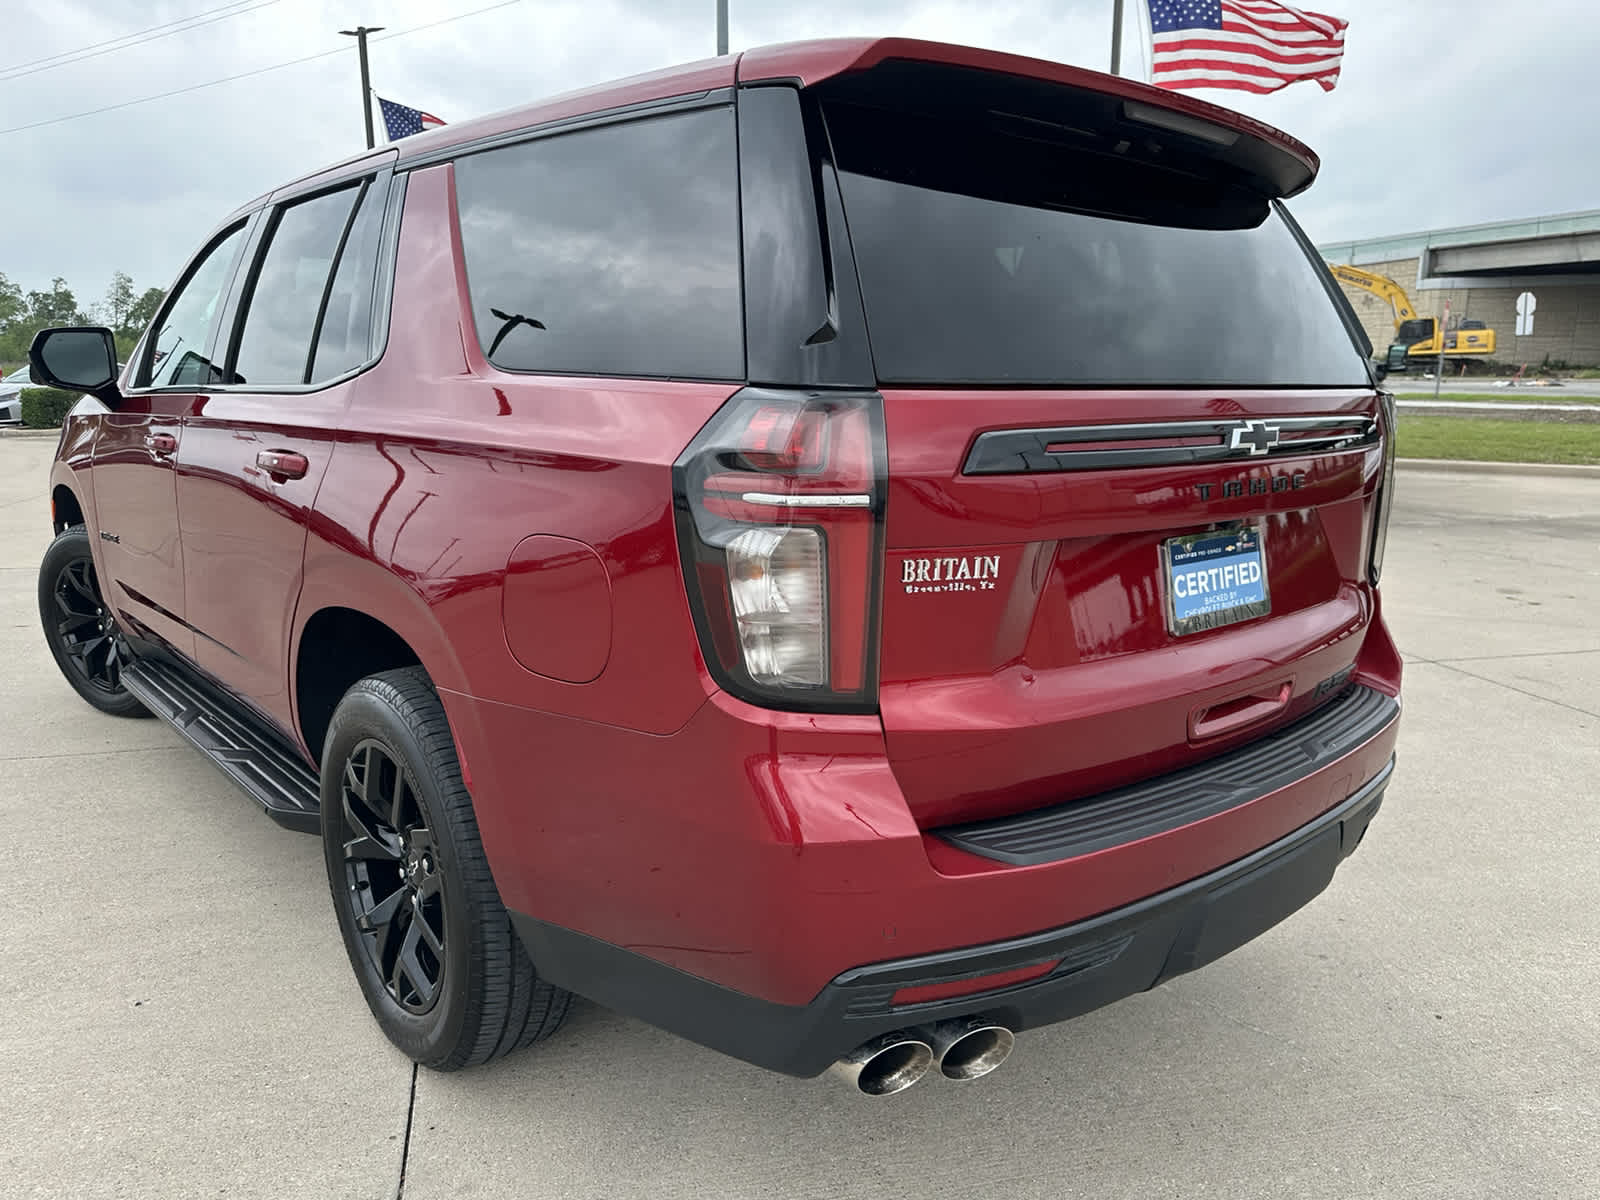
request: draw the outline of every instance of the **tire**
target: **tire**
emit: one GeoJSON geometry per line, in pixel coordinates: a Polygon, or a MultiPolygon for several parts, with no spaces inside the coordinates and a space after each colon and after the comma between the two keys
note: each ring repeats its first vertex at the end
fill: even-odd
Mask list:
{"type": "Polygon", "coordinates": [[[347,692],[332,717],[323,752],[321,804],[324,853],[333,903],[348,956],[369,1007],[386,1036],[415,1062],[443,1072],[476,1065],[554,1034],[566,1015],[570,994],[541,980],[510,922],[488,865],[444,710],[423,669],[414,666],[364,678],[347,692]]]}
{"type": "Polygon", "coordinates": [[[148,717],[151,713],[121,684],[121,673],[133,660],[105,605],[93,561],[89,538],[83,526],[73,526],[58,534],[42,558],[38,583],[39,614],[46,640],[59,669],[80,697],[105,714],[128,717],[148,717]]]}

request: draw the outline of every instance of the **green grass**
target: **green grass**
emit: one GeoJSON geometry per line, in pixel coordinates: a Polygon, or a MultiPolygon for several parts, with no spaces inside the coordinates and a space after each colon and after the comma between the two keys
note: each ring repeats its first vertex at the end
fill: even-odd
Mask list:
{"type": "Polygon", "coordinates": [[[1600,465],[1600,423],[1588,424],[1504,420],[1455,416],[1421,416],[1401,413],[1397,449],[1400,457],[1459,460],[1600,465]]]}
{"type": "MultiPolygon", "coordinates": [[[[1473,403],[1567,403],[1600,404],[1600,396],[1570,393],[1560,388],[1538,388],[1522,386],[1489,393],[1440,392],[1438,400],[1473,403]]],[[[1388,381],[1400,399],[1433,398],[1432,390],[1421,385],[1408,389],[1392,378],[1388,381]]]]}

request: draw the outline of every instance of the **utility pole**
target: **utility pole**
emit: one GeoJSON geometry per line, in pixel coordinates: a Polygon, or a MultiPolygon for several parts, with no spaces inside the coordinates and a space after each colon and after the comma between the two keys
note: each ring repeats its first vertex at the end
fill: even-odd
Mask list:
{"type": "Polygon", "coordinates": [[[724,56],[728,54],[728,0],[717,0],[717,56],[724,56]]]}
{"type": "Polygon", "coordinates": [[[1114,75],[1120,74],[1121,46],[1124,0],[1114,0],[1112,37],[1110,67],[1110,73],[1114,75]]]}
{"type": "Polygon", "coordinates": [[[367,149],[374,149],[375,143],[371,107],[367,41],[368,34],[380,31],[386,27],[367,27],[363,25],[353,30],[343,30],[338,32],[343,35],[356,37],[358,42],[362,107],[367,149]]]}
{"type": "Polygon", "coordinates": [[[1448,298],[1444,301],[1443,318],[1438,327],[1439,348],[1435,371],[1435,379],[1434,400],[1438,400],[1440,393],[1440,387],[1445,361],[1446,340],[1447,336],[1446,331],[1450,321],[1451,305],[1448,298]]]}

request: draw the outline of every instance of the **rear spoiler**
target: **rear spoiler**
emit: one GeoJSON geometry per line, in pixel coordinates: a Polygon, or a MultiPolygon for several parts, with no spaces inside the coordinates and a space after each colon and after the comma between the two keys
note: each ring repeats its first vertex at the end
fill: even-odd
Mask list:
{"type": "Polygon", "coordinates": [[[1267,198],[1288,198],[1305,190],[1314,181],[1320,162],[1308,147],[1278,129],[1220,106],[1128,79],[1029,57],[908,38],[823,40],[747,51],[738,60],[738,81],[742,86],[784,82],[806,87],[832,83],[826,90],[860,93],[893,86],[901,103],[947,105],[952,102],[952,84],[964,105],[979,103],[989,112],[1073,134],[1112,140],[1154,138],[1181,144],[1186,153],[1211,160],[1267,198]]]}

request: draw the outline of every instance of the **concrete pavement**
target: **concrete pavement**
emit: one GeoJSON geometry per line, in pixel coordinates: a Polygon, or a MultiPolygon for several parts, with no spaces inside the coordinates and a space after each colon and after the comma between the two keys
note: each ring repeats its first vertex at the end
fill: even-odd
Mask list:
{"type": "Polygon", "coordinates": [[[0,674],[7,703],[0,742],[0,819],[11,834],[6,893],[12,906],[0,959],[0,1196],[393,1197],[404,1168],[404,1197],[970,1197],[1592,1197],[1600,1193],[1600,911],[1595,904],[1600,835],[1600,479],[1437,473],[1402,474],[1385,584],[1387,612],[1409,663],[1399,771],[1369,837],[1322,898],[1221,963],[1073,1023],[1024,1034],[1006,1067],[978,1084],[931,1081],[887,1101],[867,1101],[831,1083],[773,1077],[582,1002],[553,1042],[475,1072],[417,1076],[407,1144],[412,1069],[374,1029],[335,933],[315,840],[282,832],[160,725],[98,716],[60,682],[36,629],[33,570],[48,539],[43,476],[54,442],[0,438],[0,674]]]}
{"type": "Polygon", "coordinates": [[[55,440],[6,437],[0,441],[0,823],[4,830],[6,922],[0,938],[0,1197],[11,1200],[189,1196],[366,1198],[392,1195],[400,1168],[413,1067],[376,1031],[358,991],[333,924],[318,842],[277,828],[201,757],[156,720],[116,719],[96,713],[66,688],[41,638],[35,597],[37,564],[50,538],[46,475],[55,440]]]}

